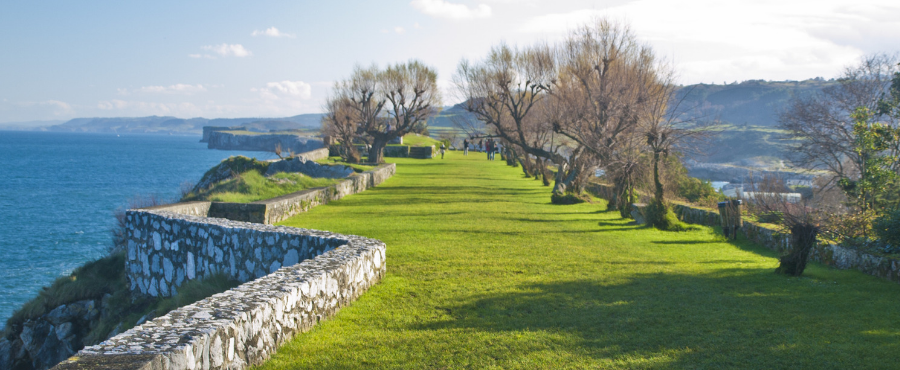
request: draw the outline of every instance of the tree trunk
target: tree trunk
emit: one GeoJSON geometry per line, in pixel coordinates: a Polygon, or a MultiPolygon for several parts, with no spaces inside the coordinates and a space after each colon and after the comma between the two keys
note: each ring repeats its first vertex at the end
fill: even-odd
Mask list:
{"type": "Polygon", "coordinates": [[[388,141],[389,140],[379,136],[373,137],[373,142],[368,154],[368,162],[373,163],[379,164],[384,163],[384,149],[388,141]]]}
{"type": "Polygon", "coordinates": [[[804,223],[795,225],[791,227],[791,234],[793,247],[788,253],[780,258],[780,264],[776,272],[794,276],[800,276],[804,271],[808,261],[811,249],[816,246],[818,229],[813,225],[804,223]]]}
{"type": "Polygon", "coordinates": [[[654,195],[654,199],[660,204],[662,204],[664,199],[663,186],[660,180],[659,171],[659,167],[660,153],[655,151],[653,155],[653,177],[655,189],[654,195]]]}
{"type": "Polygon", "coordinates": [[[528,177],[533,177],[533,172],[534,174],[533,168],[534,166],[529,157],[527,153],[523,155],[519,156],[519,160],[522,166],[523,173],[528,177]]]}

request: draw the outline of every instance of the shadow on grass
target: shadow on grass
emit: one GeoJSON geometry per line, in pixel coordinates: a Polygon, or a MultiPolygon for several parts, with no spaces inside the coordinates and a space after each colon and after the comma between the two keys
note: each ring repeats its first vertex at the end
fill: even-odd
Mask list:
{"type": "Polygon", "coordinates": [[[715,244],[722,243],[722,241],[712,240],[707,240],[703,241],[651,241],[651,243],[656,244],[668,245],[691,244],[715,244]]]}
{"type": "MultiPolygon", "coordinates": [[[[580,280],[520,285],[501,294],[474,295],[462,298],[457,306],[438,307],[447,314],[431,322],[410,327],[415,330],[462,330],[469,333],[486,332],[508,332],[511,338],[530,332],[543,333],[540,345],[549,348],[580,348],[579,354],[606,361],[626,360],[624,366],[690,368],[787,368],[839,368],[839,364],[864,364],[872,360],[866,352],[870,348],[879,352],[900,350],[900,342],[870,333],[899,333],[900,323],[889,320],[870,321],[873,312],[896,313],[895,295],[873,300],[864,293],[841,297],[834,286],[797,283],[768,269],[726,269],[707,274],[640,274],[623,283],[609,285],[580,280]],[[868,297],[871,310],[853,310],[853,299],[868,297]]],[[[507,339],[513,343],[509,351],[491,352],[490,356],[513,364],[533,342],[516,347],[517,339],[507,339]]]]}

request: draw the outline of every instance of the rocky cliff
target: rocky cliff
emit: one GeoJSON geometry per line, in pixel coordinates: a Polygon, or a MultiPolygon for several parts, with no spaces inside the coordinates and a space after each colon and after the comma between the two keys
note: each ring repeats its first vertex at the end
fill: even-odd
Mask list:
{"type": "Polygon", "coordinates": [[[262,151],[273,152],[280,143],[283,152],[286,154],[290,151],[294,153],[305,152],[325,147],[323,143],[320,139],[311,137],[287,134],[243,134],[230,132],[216,131],[210,131],[208,138],[208,149],[235,150],[262,151]]]}
{"type": "Polygon", "coordinates": [[[19,331],[10,337],[0,339],[0,369],[46,369],[73,355],[84,346],[83,340],[88,332],[97,325],[103,311],[105,311],[107,297],[101,300],[84,300],[58,306],[48,313],[34,319],[26,320],[19,331]]]}

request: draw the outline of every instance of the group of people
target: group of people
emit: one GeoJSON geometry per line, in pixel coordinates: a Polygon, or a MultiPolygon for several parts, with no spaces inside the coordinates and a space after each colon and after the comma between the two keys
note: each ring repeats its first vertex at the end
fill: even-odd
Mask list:
{"type": "MultiPolygon", "coordinates": [[[[489,138],[486,140],[479,140],[478,144],[474,146],[475,150],[479,150],[485,152],[488,160],[495,160],[495,154],[501,152],[501,144],[499,141],[495,141],[493,138],[489,138]]],[[[468,139],[464,139],[463,143],[464,155],[468,155],[469,147],[470,145],[474,145],[468,139]]]]}

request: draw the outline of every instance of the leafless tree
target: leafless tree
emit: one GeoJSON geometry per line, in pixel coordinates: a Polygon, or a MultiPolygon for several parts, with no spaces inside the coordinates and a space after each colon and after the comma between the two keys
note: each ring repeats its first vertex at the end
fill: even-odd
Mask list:
{"type": "Polygon", "coordinates": [[[441,98],[437,85],[436,71],[415,59],[408,62],[392,65],[383,70],[374,65],[368,68],[357,67],[349,79],[336,84],[332,99],[325,105],[329,113],[325,123],[333,127],[334,132],[341,131],[348,135],[352,132],[356,133],[356,139],[363,139],[370,143],[368,162],[384,163],[383,148],[393,139],[425,128],[428,119],[439,112],[441,105],[441,98]]]}
{"type": "Polygon", "coordinates": [[[553,142],[553,127],[548,120],[548,96],[554,86],[557,75],[556,59],[552,48],[544,43],[520,50],[502,44],[493,48],[487,58],[478,64],[463,60],[460,64],[454,79],[457,89],[465,103],[465,108],[488,127],[492,134],[499,136],[507,143],[514,146],[513,150],[522,162],[526,173],[534,170],[527,167],[537,167],[527,156],[549,160],[558,167],[553,190],[555,194],[565,194],[567,185],[576,179],[579,166],[575,166],[573,161],[582,151],[576,147],[566,156],[553,142]]]}
{"type": "Polygon", "coordinates": [[[418,61],[413,60],[403,64],[396,64],[379,73],[378,78],[381,95],[385,102],[386,118],[383,125],[378,121],[366,126],[366,133],[374,139],[369,154],[369,162],[383,163],[383,149],[388,142],[393,139],[414,131],[424,129],[428,119],[440,112],[442,102],[440,93],[437,85],[437,74],[433,69],[418,61]]]}
{"type": "Polygon", "coordinates": [[[354,144],[355,142],[363,133],[360,126],[357,124],[361,122],[357,114],[358,110],[353,108],[353,103],[348,96],[342,96],[341,93],[346,91],[342,89],[340,84],[336,84],[332,96],[327,99],[325,105],[325,109],[326,113],[322,121],[322,130],[323,134],[337,140],[339,145],[339,154],[343,160],[352,163],[360,163],[360,155],[354,144]]]}
{"type": "Polygon", "coordinates": [[[809,199],[802,200],[793,204],[784,194],[776,191],[784,188],[784,180],[779,178],[765,175],[757,183],[751,175],[751,188],[757,190],[751,199],[746,199],[749,212],[758,216],[767,215],[777,215],[778,220],[773,220],[781,225],[791,236],[791,248],[780,257],[780,265],[775,271],[793,276],[798,276],[802,274],[807,264],[811,250],[817,245],[820,231],[819,224],[823,221],[824,214],[820,205],[809,199]]]}
{"type": "MultiPolygon", "coordinates": [[[[790,137],[798,143],[791,148],[791,160],[800,167],[827,170],[832,174],[832,182],[842,178],[855,179],[865,170],[866,159],[854,150],[854,136],[853,131],[854,119],[851,115],[861,106],[871,112],[879,112],[878,101],[888,95],[893,74],[898,71],[897,63],[900,59],[895,55],[878,54],[865,57],[857,65],[846,68],[837,82],[812,95],[794,97],[784,111],[779,114],[780,127],[788,131],[790,137]]],[[[876,113],[871,116],[870,120],[884,122],[896,130],[900,124],[896,117],[876,113]]],[[[891,157],[900,154],[900,142],[896,142],[889,150],[891,157]]],[[[892,168],[895,172],[900,171],[900,162],[895,162],[892,168]]]]}

